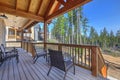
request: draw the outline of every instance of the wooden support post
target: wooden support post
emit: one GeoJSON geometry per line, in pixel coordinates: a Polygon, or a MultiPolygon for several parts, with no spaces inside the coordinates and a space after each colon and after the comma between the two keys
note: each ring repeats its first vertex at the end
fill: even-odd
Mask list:
{"type": "Polygon", "coordinates": [[[23,30],[21,33],[21,48],[23,48],[23,30]]]}
{"type": "Polygon", "coordinates": [[[15,28],[15,39],[17,39],[17,30],[15,28]]]}
{"type": "Polygon", "coordinates": [[[98,54],[97,56],[97,51],[96,47],[92,47],[92,52],[91,56],[92,60],[91,58],[91,64],[92,74],[93,76],[97,76],[98,70],[98,64],[97,66],[98,62],[98,56],[97,58],[98,54]]]}
{"type": "Polygon", "coordinates": [[[45,20],[44,25],[44,49],[46,49],[47,36],[47,22],[45,20]]]}

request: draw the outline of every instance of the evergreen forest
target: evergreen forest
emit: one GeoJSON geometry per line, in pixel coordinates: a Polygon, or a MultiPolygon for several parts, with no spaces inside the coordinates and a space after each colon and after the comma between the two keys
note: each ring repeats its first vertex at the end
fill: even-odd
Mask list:
{"type": "Polygon", "coordinates": [[[100,48],[104,48],[108,47],[107,48],[116,46],[120,46],[120,30],[117,30],[117,33],[113,33],[115,32],[111,30],[110,32],[107,31],[105,27],[100,32],[99,34],[95,29],[94,26],[88,24],[89,22],[88,18],[85,16],[84,15],[83,11],[83,7],[78,7],[80,8],[77,8],[69,12],[64,14],[57,18],[52,21],[53,27],[49,33],[51,33],[52,36],[50,40],[49,38],[49,42],[55,42],[69,44],[76,44],[85,45],[87,44],[92,45],[96,45],[102,47],[100,48]]]}

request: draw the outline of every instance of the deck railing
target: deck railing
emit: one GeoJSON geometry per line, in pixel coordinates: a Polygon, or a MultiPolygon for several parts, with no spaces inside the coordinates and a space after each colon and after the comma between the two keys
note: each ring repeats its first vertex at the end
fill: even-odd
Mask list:
{"type": "Polygon", "coordinates": [[[84,68],[88,69],[92,71],[92,75],[97,76],[99,75],[104,77],[105,79],[107,76],[107,67],[105,63],[104,59],[102,55],[102,50],[101,52],[100,47],[91,45],[81,45],[71,44],[67,44],[51,43],[46,43],[46,47],[48,50],[48,48],[56,50],[60,50],[64,52],[69,53],[70,55],[75,57],[75,61],[76,65],[77,65],[84,68]]]}
{"type": "Polygon", "coordinates": [[[21,43],[22,43],[21,45],[23,49],[24,49],[28,52],[32,53],[32,56],[35,56],[35,52],[33,48],[33,45],[38,46],[42,48],[45,48],[46,50],[48,49],[59,50],[65,52],[63,53],[68,53],[72,56],[74,56],[75,60],[75,64],[79,66],[87,69],[91,71],[92,73],[92,75],[97,76],[98,76],[99,72],[103,77],[106,77],[107,68],[105,64],[105,62],[103,58],[102,54],[99,47],[97,46],[87,45],[83,45],[69,44],[53,43],[39,43],[22,41],[21,43]]]}
{"type": "Polygon", "coordinates": [[[8,39],[15,39],[15,35],[8,35],[8,39]]]}
{"type": "Polygon", "coordinates": [[[99,47],[97,48],[98,60],[98,70],[99,74],[106,78],[107,76],[107,71],[108,67],[106,63],[105,62],[104,58],[103,58],[101,49],[99,47]]]}
{"type": "Polygon", "coordinates": [[[21,41],[6,41],[6,45],[5,43],[6,47],[21,47],[21,41]]]}
{"type": "Polygon", "coordinates": [[[92,64],[91,59],[92,51],[92,47],[96,47],[94,46],[81,45],[69,44],[64,44],[50,43],[46,43],[46,48],[49,49],[59,50],[65,52],[63,53],[68,53],[72,56],[74,56],[76,66],[77,65],[83,67],[87,69],[91,70],[91,62],[92,64]]]}

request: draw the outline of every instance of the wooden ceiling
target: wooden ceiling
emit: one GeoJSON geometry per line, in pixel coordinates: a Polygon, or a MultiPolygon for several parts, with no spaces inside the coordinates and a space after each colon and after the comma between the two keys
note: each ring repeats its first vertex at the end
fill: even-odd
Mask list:
{"type": "MultiPolygon", "coordinates": [[[[60,15],[73,9],[86,3],[90,1],[91,0],[0,0],[0,13],[10,14],[16,16],[13,18],[17,19],[19,17],[24,17],[24,18],[20,18],[21,22],[20,22],[18,22],[22,24],[18,26],[22,26],[22,29],[27,28],[27,27],[36,23],[39,22],[49,21],[54,18],[60,15]],[[23,19],[23,21],[21,20],[23,19]]],[[[19,19],[17,20],[19,21],[19,19]]]]}
{"type": "MultiPolygon", "coordinates": [[[[23,27],[24,25],[24,24],[28,23],[29,19],[21,17],[8,14],[6,14],[4,15],[8,17],[8,19],[4,19],[4,23],[5,21],[6,26],[11,27],[20,28],[18,27],[23,27]]],[[[1,13],[1,15],[2,15],[2,14],[1,13]]]]}

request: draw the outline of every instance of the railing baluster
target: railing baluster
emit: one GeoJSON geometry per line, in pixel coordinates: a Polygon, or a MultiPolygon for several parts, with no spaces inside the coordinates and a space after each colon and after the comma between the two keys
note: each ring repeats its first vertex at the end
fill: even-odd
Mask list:
{"type": "Polygon", "coordinates": [[[91,57],[90,52],[90,47],[88,53],[89,57],[88,55],[89,64],[89,68],[90,66],[91,59],[90,55],[91,57]]]}
{"type": "Polygon", "coordinates": [[[87,57],[85,56],[87,56],[86,53],[86,48],[84,49],[85,55],[84,54],[85,65],[87,65],[86,62],[87,57]]]}
{"type": "Polygon", "coordinates": [[[81,65],[83,65],[83,49],[81,47],[81,65]]]}
{"type": "Polygon", "coordinates": [[[71,53],[73,57],[74,55],[74,47],[72,47],[72,53],[71,53]]]}
{"type": "Polygon", "coordinates": [[[75,47],[74,53],[75,59],[76,64],[77,62],[77,55],[76,57],[77,52],[77,48],[75,47]]]}
{"type": "Polygon", "coordinates": [[[70,56],[72,56],[72,48],[70,46],[70,56]]]}
{"type": "Polygon", "coordinates": [[[78,50],[78,66],[80,64],[79,59],[80,55],[79,57],[80,54],[79,51],[79,47],[78,50]]]}
{"type": "Polygon", "coordinates": [[[68,47],[68,52],[70,55],[70,47],[68,47]]]}

